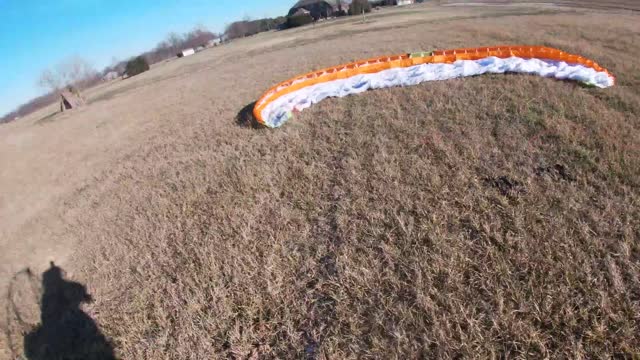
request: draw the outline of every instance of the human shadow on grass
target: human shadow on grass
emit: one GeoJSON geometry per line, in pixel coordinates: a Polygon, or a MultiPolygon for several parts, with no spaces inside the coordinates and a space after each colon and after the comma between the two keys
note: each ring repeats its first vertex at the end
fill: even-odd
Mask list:
{"type": "Polygon", "coordinates": [[[32,360],[57,359],[94,359],[107,360],[116,359],[112,345],[101,332],[94,320],[80,309],[81,303],[90,303],[92,298],[84,285],[64,279],[62,269],[51,262],[50,268],[43,273],[42,284],[43,289],[40,306],[41,314],[41,324],[24,336],[24,353],[27,359],[32,360]]]}
{"type": "Polygon", "coordinates": [[[236,124],[241,127],[251,128],[256,129],[260,129],[265,127],[259,123],[253,114],[253,110],[256,102],[252,102],[241,109],[236,116],[236,124]]]}
{"type": "Polygon", "coordinates": [[[56,115],[61,114],[61,112],[59,111],[55,111],[37,120],[35,123],[41,125],[45,124],[54,120],[55,120],[56,115]]]}

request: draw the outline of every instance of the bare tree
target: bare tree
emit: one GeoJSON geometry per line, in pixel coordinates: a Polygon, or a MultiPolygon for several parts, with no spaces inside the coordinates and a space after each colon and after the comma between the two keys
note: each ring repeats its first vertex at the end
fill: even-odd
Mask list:
{"type": "Polygon", "coordinates": [[[62,80],[59,75],[48,69],[45,69],[41,74],[38,80],[37,84],[41,87],[54,92],[58,91],[62,86],[62,80]]]}
{"type": "MultiPolygon", "coordinates": [[[[119,75],[124,73],[126,65],[126,61],[122,61],[115,57],[112,57],[110,65],[108,68],[108,72],[114,71],[118,73],[119,75]]],[[[106,69],[105,72],[107,72],[106,69]]]]}
{"type": "Polygon", "coordinates": [[[184,39],[182,46],[186,48],[196,48],[199,46],[205,46],[211,40],[216,39],[217,35],[209,31],[204,25],[200,24],[193,28],[190,32],[185,34],[184,39]]]}
{"type": "Polygon", "coordinates": [[[242,21],[238,21],[234,22],[227,26],[225,32],[230,39],[241,38],[250,35],[250,31],[251,23],[248,21],[244,20],[242,21]]]}
{"type": "Polygon", "coordinates": [[[204,24],[200,23],[199,23],[195,25],[191,32],[192,33],[208,33],[209,31],[209,30],[204,24]]]}
{"type": "Polygon", "coordinates": [[[169,46],[175,55],[180,49],[181,50],[180,48],[183,41],[183,37],[179,34],[175,32],[172,32],[167,35],[167,37],[165,41],[169,46]]]}
{"type": "Polygon", "coordinates": [[[83,87],[93,81],[98,75],[94,68],[85,60],[77,55],[66,59],[57,64],[53,69],[47,69],[43,71],[38,80],[38,85],[55,92],[64,87],[72,86],[77,87],[83,87]]]}
{"type": "Polygon", "coordinates": [[[96,72],[93,68],[87,61],[80,57],[75,56],[65,60],[58,65],[58,72],[64,75],[65,85],[79,85],[86,80],[95,76],[96,72]]]}

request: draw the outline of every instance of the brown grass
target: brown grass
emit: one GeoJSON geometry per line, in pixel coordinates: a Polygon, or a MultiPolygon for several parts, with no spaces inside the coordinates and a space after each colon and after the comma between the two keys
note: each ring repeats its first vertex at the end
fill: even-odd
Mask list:
{"type": "MultiPolygon", "coordinates": [[[[86,308],[115,344],[119,356],[126,359],[277,358],[599,358],[640,355],[640,136],[639,17],[634,14],[548,7],[554,14],[523,6],[498,8],[426,7],[399,10],[361,25],[358,19],[254,37],[156,68],[129,83],[98,91],[107,94],[81,114],[9,131],[86,131],[88,145],[68,144],[62,148],[79,151],[93,159],[56,197],[65,203],[47,208],[65,219],[47,238],[77,247],[64,264],[74,279],[86,283],[96,302],[86,308]],[[571,83],[518,75],[487,76],[376,91],[353,97],[328,100],[309,109],[277,131],[246,127],[248,106],[272,83],[314,68],[384,53],[498,43],[528,43],[554,46],[595,59],[618,77],[618,86],[603,91],[571,83]]],[[[47,216],[34,214],[31,233],[16,225],[11,240],[28,233],[37,243],[47,216]]],[[[82,158],[65,163],[71,169],[81,169],[82,158]]],[[[41,182],[61,181],[55,173],[41,182]]]]}
{"type": "Polygon", "coordinates": [[[529,5],[552,4],[557,6],[578,7],[585,9],[596,9],[621,10],[640,11],[640,4],[634,0],[608,0],[604,1],[596,0],[540,0],[536,1],[528,0],[493,0],[485,1],[463,0],[440,0],[440,3],[444,4],[469,5],[475,4],[490,5],[511,5],[520,4],[529,5]]]}

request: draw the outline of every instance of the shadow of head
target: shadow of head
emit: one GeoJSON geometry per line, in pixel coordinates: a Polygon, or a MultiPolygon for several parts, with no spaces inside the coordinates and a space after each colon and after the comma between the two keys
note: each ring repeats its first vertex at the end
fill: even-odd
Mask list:
{"type": "Polygon", "coordinates": [[[42,315],[43,319],[53,317],[69,310],[78,309],[82,303],[90,303],[92,299],[85,286],[79,283],[65,280],[62,269],[51,262],[50,268],[43,273],[42,278],[43,295],[42,296],[42,315]]]}
{"type": "Polygon", "coordinates": [[[41,320],[40,325],[24,336],[24,352],[27,359],[115,359],[112,345],[101,332],[94,320],[81,310],[80,304],[92,302],[92,298],[83,284],[64,279],[63,270],[52,262],[49,269],[42,274],[41,320]]]}
{"type": "Polygon", "coordinates": [[[236,116],[236,123],[238,126],[256,129],[264,128],[264,126],[259,123],[255,117],[253,113],[254,105],[255,107],[255,102],[252,102],[241,109],[236,116]]]}

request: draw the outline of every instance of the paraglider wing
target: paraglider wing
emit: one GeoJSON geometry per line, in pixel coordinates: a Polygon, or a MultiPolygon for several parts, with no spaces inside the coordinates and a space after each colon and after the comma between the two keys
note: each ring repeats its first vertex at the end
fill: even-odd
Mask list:
{"type": "Polygon", "coordinates": [[[442,80],[492,73],[521,73],[566,80],[571,80],[601,88],[611,87],[616,79],[606,70],[591,60],[577,55],[569,54],[557,49],[539,46],[498,46],[494,47],[457,49],[387,56],[345,64],[302,75],[283,82],[270,89],[257,101],[253,111],[257,121],[269,127],[279,127],[291,117],[293,111],[301,111],[329,97],[342,97],[363,92],[369,90],[397,86],[409,86],[429,81],[442,80]]]}

